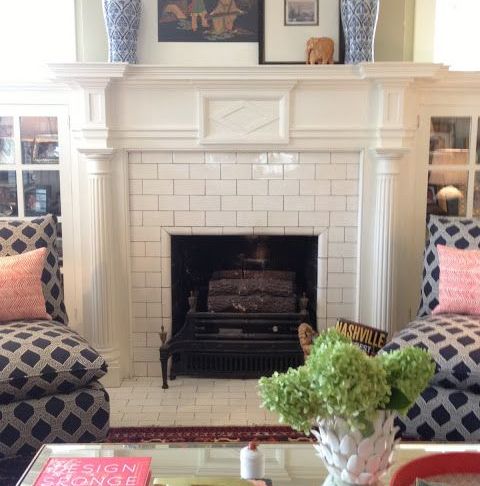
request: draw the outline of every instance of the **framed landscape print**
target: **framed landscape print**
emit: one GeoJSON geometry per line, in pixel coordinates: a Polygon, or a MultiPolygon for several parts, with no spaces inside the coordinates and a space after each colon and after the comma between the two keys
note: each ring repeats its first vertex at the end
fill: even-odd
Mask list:
{"type": "Polygon", "coordinates": [[[319,21],[318,14],[318,10],[319,0],[284,0],[284,25],[287,26],[312,25],[318,25],[319,21]]]}
{"type": "Polygon", "coordinates": [[[158,0],[158,42],[258,42],[259,5],[264,0],[158,0]]]}
{"type": "Polygon", "coordinates": [[[311,37],[330,37],[334,42],[334,62],[342,64],[344,60],[344,41],[340,13],[340,0],[264,0],[259,9],[259,64],[302,64],[306,62],[306,42],[311,37]]]}

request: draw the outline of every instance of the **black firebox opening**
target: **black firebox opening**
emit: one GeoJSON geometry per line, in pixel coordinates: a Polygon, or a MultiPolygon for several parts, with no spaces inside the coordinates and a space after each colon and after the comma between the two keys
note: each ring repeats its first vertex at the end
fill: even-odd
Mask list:
{"type": "Polygon", "coordinates": [[[308,298],[308,315],[310,323],[315,325],[316,319],[318,237],[308,236],[246,236],[242,235],[228,236],[185,236],[171,235],[172,251],[172,330],[174,335],[182,328],[189,308],[188,298],[192,290],[197,296],[197,312],[208,312],[207,304],[209,284],[214,272],[230,270],[249,271],[266,271],[270,270],[294,272],[295,277],[295,291],[297,298],[297,312],[299,312],[299,300],[304,292],[308,298]]]}

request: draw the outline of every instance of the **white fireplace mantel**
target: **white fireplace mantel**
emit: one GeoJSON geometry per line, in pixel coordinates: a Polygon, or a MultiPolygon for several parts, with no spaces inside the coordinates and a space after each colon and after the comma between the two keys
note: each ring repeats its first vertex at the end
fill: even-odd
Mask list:
{"type": "MultiPolygon", "coordinates": [[[[445,66],[432,64],[395,63],[319,66],[292,65],[237,67],[186,67],[98,63],[50,64],[52,78],[36,86],[0,86],[0,103],[63,104],[69,108],[73,159],[78,165],[73,178],[82,249],[75,264],[82,271],[82,312],[86,333],[108,356],[113,366],[112,383],[131,373],[132,333],[131,236],[132,212],[129,206],[128,157],[153,158],[155,153],[208,153],[293,152],[297,154],[325,153],[332,159],[359,160],[358,184],[350,196],[351,209],[358,212],[356,248],[356,269],[356,294],[352,298],[354,310],[352,317],[391,331],[407,322],[417,302],[412,288],[419,285],[418,255],[421,251],[421,243],[409,241],[404,232],[421,233],[425,208],[413,205],[424,189],[415,185],[414,180],[424,180],[428,148],[423,121],[430,113],[451,113],[452,107],[480,106],[480,75],[475,73],[452,73],[445,66]],[[399,254],[398,241],[404,250],[408,244],[408,254],[399,254]]],[[[322,277],[322,292],[327,293],[330,286],[326,272],[322,277]]],[[[325,253],[329,251],[332,242],[325,240],[325,253]]],[[[316,235],[327,229],[318,227],[316,235]]]]}

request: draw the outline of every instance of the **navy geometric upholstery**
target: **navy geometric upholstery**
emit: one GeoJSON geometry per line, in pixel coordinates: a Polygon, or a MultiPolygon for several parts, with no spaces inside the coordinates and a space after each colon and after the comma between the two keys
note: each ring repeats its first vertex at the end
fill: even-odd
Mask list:
{"type": "Polygon", "coordinates": [[[436,373],[431,381],[432,385],[450,389],[464,390],[476,394],[480,394],[480,316],[472,316],[453,314],[449,315],[431,315],[414,321],[394,336],[392,340],[381,350],[387,352],[403,347],[414,346],[427,349],[432,356],[436,363],[436,373]]]}
{"type": "Polygon", "coordinates": [[[93,381],[88,385],[71,393],[46,396],[38,399],[22,400],[1,406],[0,421],[0,457],[10,457],[16,455],[26,456],[31,455],[35,452],[45,443],[84,443],[104,440],[109,430],[109,395],[98,381],[93,381]]]}
{"type": "Polygon", "coordinates": [[[431,386],[426,388],[406,416],[400,416],[396,421],[401,430],[403,439],[415,439],[427,441],[465,441],[478,442],[480,438],[480,395],[461,390],[446,389],[438,386],[431,386]]]}
{"type": "Polygon", "coordinates": [[[438,283],[440,274],[438,253],[436,247],[438,244],[461,249],[480,249],[480,220],[430,215],[427,224],[427,230],[428,238],[424,254],[423,281],[422,281],[420,305],[417,314],[418,317],[429,315],[438,304],[438,283]]]}
{"type": "Polygon", "coordinates": [[[107,371],[107,365],[104,359],[81,337],[74,331],[66,326],[52,321],[17,321],[0,325],[0,404],[5,404],[24,399],[37,398],[54,393],[67,393],[85,386],[93,380],[101,378],[107,371]]]}
{"type": "Polygon", "coordinates": [[[52,215],[46,215],[32,220],[18,220],[0,221],[0,257],[20,254],[40,248],[47,248],[48,252],[46,257],[44,270],[42,274],[42,284],[46,305],[46,310],[53,320],[68,325],[68,318],[65,307],[63,293],[63,287],[60,272],[57,244],[57,218],[52,215]]]}

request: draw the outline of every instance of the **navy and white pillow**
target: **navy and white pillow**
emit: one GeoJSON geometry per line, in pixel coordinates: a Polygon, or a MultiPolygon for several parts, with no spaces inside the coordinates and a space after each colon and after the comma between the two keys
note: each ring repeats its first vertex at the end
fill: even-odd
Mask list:
{"type": "Polygon", "coordinates": [[[107,365],[103,357],[80,336],[67,326],[51,321],[17,321],[0,325],[0,404],[2,405],[25,399],[37,399],[47,395],[62,393],[69,393],[85,386],[92,381],[105,375],[107,371],[107,365]]]}
{"type": "Polygon", "coordinates": [[[422,317],[431,314],[432,310],[439,304],[439,287],[438,285],[440,272],[438,252],[435,246],[442,245],[459,249],[480,249],[480,220],[452,217],[430,215],[427,224],[427,230],[428,238],[425,249],[424,258],[423,279],[421,289],[421,299],[417,316],[422,317]]]}
{"type": "Polygon", "coordinates": [[[14,220],[0,221],[0,257],[16,255],[41,248],[47,248],[48,252],[46,257],[44,270],[42,276],[43,293],[46,301],[46,310],[53,320],[68,325],[68,318],[64,302],[63,287],[61,278],[57,245],[57,218],[52,215],[46,215],[32,220],[14,220]]]}

